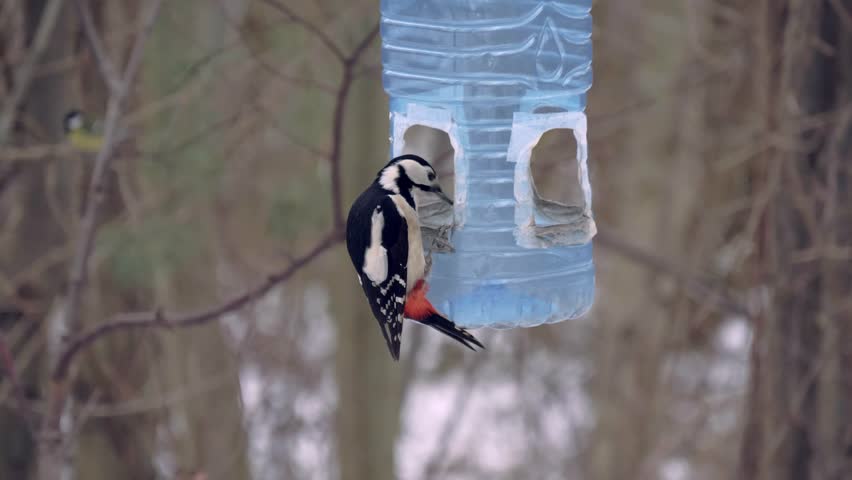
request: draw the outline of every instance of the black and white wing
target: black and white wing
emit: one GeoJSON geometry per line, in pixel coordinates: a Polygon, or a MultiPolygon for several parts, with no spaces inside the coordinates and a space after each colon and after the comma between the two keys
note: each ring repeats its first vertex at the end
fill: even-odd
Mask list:
{"type": "Polygon", "coordinates": [[[354,219],[350,217],[347,227],[347,241],[353,262],[361,267],[358,271],[360,283],[369,302],[373,313],[378,322],[390,352],[395,361],[399,359],[406,295],[407,262],[408,256],[408,233],[407,222],[397,209],[395,204],[389,196],[384,196],[370,212],[370,218],[354,219]],[[350,229],[360,229],[360,235],[350,235],[350,229]],[[369,224],[369,232],[364,231],[369,224]]]}

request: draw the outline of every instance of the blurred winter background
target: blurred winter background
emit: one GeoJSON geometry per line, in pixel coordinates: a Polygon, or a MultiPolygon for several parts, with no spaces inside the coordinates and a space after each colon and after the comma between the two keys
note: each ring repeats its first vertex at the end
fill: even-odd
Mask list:
{"type": "MultiPolygon", "coordinates": [[[[73,283],[68,281],[79,247],[96,153],[76,151],[64,142],[61,118],[73,106],[103,120],[115,90],[110,90],[81,18],[87,10],[107,56],[121,70],[138,39],[151,0],[1,0],[0,19],[0,479],[359,479],[796,480],[852,478],[852,302],[852,2],[845,0],[598,0],[594,6],[595,84],[589,95],[590,162],[599,234],[595,241],[598,295],[592,314],[580,320],[523,330],[476,332],[489,349],[476,355],[417,325],[405,328],[401,363],[392,363],[337,236],[333,235],[337,201],[344,210],[387,160],[388,102],[381,86],[377,0],[183,0],[162,3],[120,116],[127,129],[103,175],[103,200],[76,321],[62,323],[73,283]],[[152,312],[145,327],[104,334],[75,355],[68,374],[56,373],[57,355],[78,335],[125,312],[152,312]],[[181,329],[163,325],[178,312],[204,312],[270,279],[270,290],[240,307],[181,329]]],[[[571,198],[573,137],[568,132],[547,134],[534,153],[535,178],[545,197],[571,198]]],[[[448,186],[453,182],[450,147],[436,131],[410,131],[410,148],[434,159],[448,186]]]]}

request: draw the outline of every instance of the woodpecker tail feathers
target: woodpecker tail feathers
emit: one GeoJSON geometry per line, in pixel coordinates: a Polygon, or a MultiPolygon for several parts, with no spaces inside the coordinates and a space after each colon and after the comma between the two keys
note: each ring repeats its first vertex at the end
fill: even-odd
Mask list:
{"type": "Polygon", "coordinates": [[[428,285],[425,281],[421,279],[416,284],[414,288],[408,294],[404,309],[405,317],[429,326],[441,332],[458,341],[468,348],[475,351],[475,349],[472,344],[484,349],[483,344],[477,340],[474,336],[465,329],[458,326],[452,321],[438,312],[428,299],[426,299],[426,294],[428,290],[428,285]]]}
{"type": "Polygon", "coordinates": [[[455,323],[438,313],[432,313],[420,322],[433,328],[456,340],[471,350],[477,351],[471,344],[484,349],[484,345],[465,329],[456,325],[455,323]]]}

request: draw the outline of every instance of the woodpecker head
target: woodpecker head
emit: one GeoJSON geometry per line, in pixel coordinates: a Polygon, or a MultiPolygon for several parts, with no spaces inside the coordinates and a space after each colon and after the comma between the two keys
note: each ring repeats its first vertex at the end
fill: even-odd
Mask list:
{"type": "Polygon", "coordinates": [[[408,154],[394,158],[379,172],[376,180],[383,189],[400,194],[407,198],[413,198],[413,192],[417,190],[434,194],[444,201],[452,205],[453,201],[443,192],[434,169],[427,161],[416,155],[408,154]]]}

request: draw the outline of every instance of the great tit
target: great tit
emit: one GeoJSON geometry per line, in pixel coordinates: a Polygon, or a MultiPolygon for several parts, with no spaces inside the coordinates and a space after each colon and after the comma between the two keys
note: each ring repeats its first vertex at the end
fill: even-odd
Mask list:
{"type": "Polygon", "coordinates": [[[100,150],[103,143],[103,136],[96,132],[96,127],[94,123],[87,119],[83,113],[78,110],[72,110],[65,114],[63,121],[63,126],[66,138],[75,149],[85,152],[94,153],[100,150]]]}

